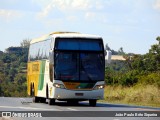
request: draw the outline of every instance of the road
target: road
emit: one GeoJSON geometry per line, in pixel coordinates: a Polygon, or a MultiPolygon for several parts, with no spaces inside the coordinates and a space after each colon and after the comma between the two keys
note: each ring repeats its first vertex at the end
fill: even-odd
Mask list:
{"type": "MultiPolygon", "coordinates": [[[[55,116],[49,117],[47,117],[47,119],[52,119],[53,120],[53,118],[58,120],[62,120],[66,119],[70,120],[74,119],[79,120],[83,119],[92,120],[102,119],[106,120],[106,117],[107,119],[116,120],[129,120],[127,119],[136,120],[138,119],[143,120],[151,120],[149,119],[155,120],[159,120],[160,118],[160,117],[148,117],[143,115],[143,117],[136,117],[130,113],[137,114],[144,114],[144,112],[147,112],[149,116],[152,113],[157,114],[157,112],[159,116],[160,112],[160,108],[155,108],[145,107],[135,106],[123,105],[104,103],[97,103],[97,106],[95,107],[90,107],[88,103],[89,102],[80,102],[79,104],[75,105],[70,105],[65,102],[62,102],[56,101],[56,104],[52,106],[50,106],[46,103],[34,103],[32,102],[32,98],[28,98],[0,97],[0,112],[2,115],[2,112],[7,111],[15,111],[25,113],[25,111],[36,112],[44,112],[40,116],[46,115],[46,113],[55,114],[55,116]],[[75,117],[71,117],[71,115],[75,115],[75,117]],[[113,113],[116,116],[112,116],[113,113]],[[68,115],[67,117],[68,113],[70,113],[69,116],[68,115]],[[111,117],[107,117],[108,116],[109,116],[111,117]]],[[[22,119],[28,119],[26,118],[21,118],[17,117],[13,118],[14,117],[10,117],[5,119],[13,120],[22,119]]],[[[40,118],[42,119],[46,119],[46,118],[40,118]]],[[[39,115],[38,113],[36,114],[39,115]]],[[[1,117],[0,120],[2,119],[1,117]]],[[[39,119],[38,117],[37,120],[39,119]]]]}

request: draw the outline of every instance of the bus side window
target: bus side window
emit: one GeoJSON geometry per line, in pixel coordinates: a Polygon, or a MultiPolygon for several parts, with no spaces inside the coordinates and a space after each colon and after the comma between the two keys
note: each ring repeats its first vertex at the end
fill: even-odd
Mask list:
{"type": "Polygon", "coordinates": [[[33,61],[37,60],[48,59],[49,57],[49,53],[51,40],[46,40],[46,41],[35,43],[30,45],[29,56],[29,61],[33,61]]]}
{"type": "Polygon", "coordinates": [[[35,48],[35,44],[31,44],[30,47],[29,53],[29,57],[30,61],[34,61],[35,59],[36,52],[35,48]]]}

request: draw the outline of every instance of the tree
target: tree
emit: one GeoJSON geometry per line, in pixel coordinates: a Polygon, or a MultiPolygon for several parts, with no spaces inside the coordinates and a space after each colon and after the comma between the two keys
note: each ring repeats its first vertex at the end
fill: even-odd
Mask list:
{"type": "Polygon", "coordinates": [[[3,55],[3,51],[0,51],[0,55],[3,55]]]}
{"type": "Polygon", "coordinates": [[[160,46],[160,37],[159,35],[156,39],[159,43],[160,46]]]}
{"type": "Polygon", "coordinates": [[[106,44],[105,47],[106,50],[111,50],[108,44],[106,44]]]}
{"type": "Polygon", "coordinates": [[[151,70],[154,71],[160,70],[160,37],[159,35],[156,39],[158,42],[158,44],[155,44],[151,46],[151,50],[150,48],[148,55],[147,53],[148,64],[149,63],[148,65],[150,65],[151,70]]]}
{"type": "Polygon", "coordinates": [[[124,55],[125,54],[123,50],[123,47],[120,47],[119,51],[118,49],[118,54],[120,55],[124,55]]]}
{"type": "Polygon", "coordinates": [[[24,39],[20,44],[21,47],[24,48],[29,48],[30,42],[32,40],[28,39],[24,39]]]}
{"type": "Polygon", "coordinates": [[[19,73],[15,76],[14,81],[14,83],[21,85],[25,82],[26,82],[26,75],[19,73]]]}

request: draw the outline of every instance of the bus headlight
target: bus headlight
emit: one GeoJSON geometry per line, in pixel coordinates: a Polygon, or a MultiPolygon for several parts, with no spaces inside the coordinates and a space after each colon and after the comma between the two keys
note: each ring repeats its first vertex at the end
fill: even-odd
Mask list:
{"type": "Polygon", "coordinates": [[[65,88],[63,84],[62,84],[55,83],[52,85],[56,88],[66,89],[65,88]]]}
{"type": "Polygon", "coordinates": [[[93,88],[95,89],[93,90],[104,89],[105,85],[103,84],[101,85],[97,85],[93,88]]]}

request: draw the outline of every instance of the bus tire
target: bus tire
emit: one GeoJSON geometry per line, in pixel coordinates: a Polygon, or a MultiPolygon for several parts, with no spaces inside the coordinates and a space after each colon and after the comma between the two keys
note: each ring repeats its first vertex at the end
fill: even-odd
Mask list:
{"type": "Polygon", "coordinates": [[[30,86],[30,96],[32,96],[32,83],[30,86]]]}
{"type": "Polygon", "coordinates": [[[33,98],[34,94],[34,87],[31,83],[30,90],[30,96],[32,96],[33,98]]]}
{"type": "Polygon", "coordinates": [[[40,102],[42,103],[46,103],[46,98],[40,98],[40,102]]]}
{"type": "Polygon", "coordinates": [[[54,105],[55,103],[55,99],[49,99],[48,102],[49,105],[54,105]]]}
{"type": "Polygon", "coordinates": [[[48,84],[46,87],[46,99],[50,98],[49,97],[48,90],[48,84]]]}
{"type": "Polygon", "coordinates": [[[34,103],[38,103],[40,100],[40,98],[35,96],[34,98],[33,96],[33,101],[34,103]]]}
{"type": "Polygon", "coordinates": [[[95,107],[96,105],[97,100],[93,99],[92,99],[90,100],[89,101],[89,105],[95,107]]]}

